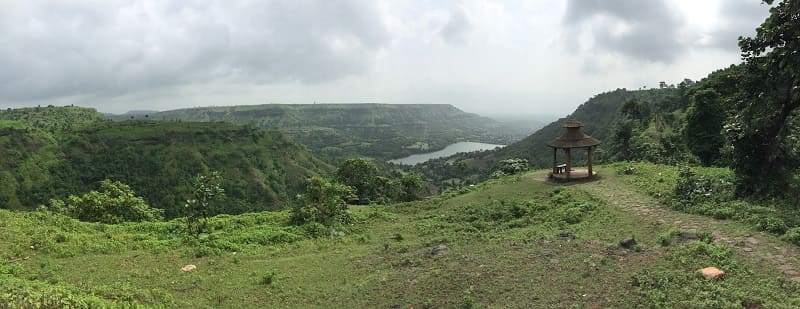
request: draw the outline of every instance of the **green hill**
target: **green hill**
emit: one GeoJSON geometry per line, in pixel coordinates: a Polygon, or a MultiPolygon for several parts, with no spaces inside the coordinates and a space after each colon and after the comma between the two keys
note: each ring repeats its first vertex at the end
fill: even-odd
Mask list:
{"type": "MultiPolygon", "coordinates": [[[[311,227],[290,225],[288,211],[216,216],[211,219],[209,238],[196,239],[183,233],[183,220],[112,225],[84,222],[44,212],[0,212],[0,303],[13,307],[66,307],[79,308],[153,306],[188,308],[208,307],[355,308],[479,308],[483,307],[526,308],[798,308],[797,247],[768,234],[757,233],[747,224],[672,211],[647,196],[610,167],[600,167],[600,181],[557,186],[543,181],[546,170],[503,178],[423,201],[379,207],[357,206],[349,208],[355,222],[332,233],[317,234],[311,227]],[[712,266],[725,271],[724,278],[706,279],[697,270],[712,266]]],[[[674,185],[672,178],[658,185],[674,185]]]]}
{"type": "MultiPolygon", "coordinates": [[[[316,155],[331,159],[353,156],[365,156],[385,160],[403,157],[411,154],[438,150],[454,142],[467,141],[507,144],[523,137],[520,131],[486,117],[464,112],[451,105],[435,104],[268,104],[262,105],[189,108],[149,114],[148,119],[216,122],[221,121],[286,131],[299,142],[309,147],[316,155]]],[[[127,114],[113,119],[126,119],[131,117],[127,114]]]]}
{"type": "MultiPolygon", "coordinates": [[[[0,120],[0,178],[4,181],[0,192],[0,208],[29,209],[45,203],[51,198],[63,198],[71,194],[80,195],[96,188],[104,178],[129,184],[134,191],[154,207],[165,209],[167,218],[178,216],[191,191],[190,181],[196,174],[216,170],[221,171],[227,198],[213,213],[234,213],[279,209],[304,186],[305,181],[309,176],[330,172],[333,168],[312,156],[306,149],[281,132],[223,123],[202,123],[159,121],[136,121],[112,122],[100,121],[57,132],[49,132],[21,121],[0,120]]],[[[65,112],[67,120],[73,108],[55,108],[65,112]]],[[[16,111],[17,119],[35,119],[22,116],[27,113],[16,111]]],[[[46,118],[42,121],[58,123],[59,117],[46,118]]],[[[44,128],[55,127],[47,124],[44,128]]]]}

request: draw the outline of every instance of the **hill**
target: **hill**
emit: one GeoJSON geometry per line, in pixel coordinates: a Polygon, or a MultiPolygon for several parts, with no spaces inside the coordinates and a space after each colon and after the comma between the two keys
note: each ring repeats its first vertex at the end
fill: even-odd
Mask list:
{"type": "MultiPolygon", "coordinates": [[[[223,123],[202,123],[157,121],[137,121],[111,122],[102,120],[69,130],[50,132],[21,121],[0,121],[0,177],[3,181],[3,187],[0,191],[0,208],[29,209],[45,203],[51,198],[64,198],[70,194],[79,195],[97,188],[100,181],[109,179],[125,183],[154,207],[165,209],[167,218],[178,216],[191,191],[190,182],[195,175],[213,170],[221,171],[227,198],[213,213],[237,213],[280,208],[303,187],[308,176],[329,173],[333,168],[312,156],[306,149],[281,132],[223,123]]],[[[53,122],[58,117],[46,119],[53,122]]]]}
{"type": "Polygon", "coordinates": [[[412,154],[437,150],[455,142],[466,141],[507,144],[523,137],[519,129],[513,128],[491,119],[462,111],[451,105],[439,104],[267,104],[265,105],[208,107],[181,109],[150,114],[148,119],[216,122],[221,121],[281,130],[289,133],[299,142],[307,146],[318,156],[335,160],[344,157],[365,156],[383,160],[399,158],[412,154]]]}
{"type": "Polygon", "coordinates": [[[209,224],[214,228],[208,238],[194,239],[183,234],[183,220],[113,225],[86,223],[44,212],[12,212],[0,209],[0,223],[7,232],[0,234],[0,303],[22,308],[32,303],[45,307],[131,307],[135,305],[190,308],[205,307],[346,307],[350,308],[403,307],[425,308],[524,307],[651,308],[795,308],[800,305],[797,248],[770,235],[756,232],[747,224],[675,212],[655,202],[611,167],[598,167],[602,180],[565,186],[544,183],[545,171],[503,178],[423,201],[380,207],[356,206],[349,208],[355,222],[332,233],[315,234],[313,227],[288,225],[288,211],[216,216],[209,224]],[[710,265],[726,271],[722,279],[706,279],[697,271],[710,265]]]}
{"type": "MultiPolygon", "coordinates": [[[[550,123],[521,140],[495,150],[473,153],[458,154],[450,157],[433,160],[414,168],[419,172],[425,174],[427,178],[437,182],[449,179],[459,179],[470,183],[474,183],[487,179],[492,172],[497,169],[498,161],[511,158],[522,158],[527,160],[532,168],[547,168],[552,164],[552,149],[546,146],[546,143],[560,136],[564,131],[562,124],[567,119],[576,119],[583,123],[583,132],[604,142],[595,151],[595,162],[608,162],[613,160],[613,144],[615,125],[625,117],[621,112],[623,105],[628,102],[640,102],[649,113],[660,115],[654,118],[659,130],[667,130],[671,126],[680,127],[682,119],[681,108],[685,108],[686,99],[683,95],[686,85],[678,87],[667,87],[659,89],[639,90],[618,89],[593,96],[569,115],[550,123]],[[462,166],[453,163],[462,161],[466,164],[462,166]]],[[[579,152],[573,156],[573,162],[579,162],[585,158],[585,154],[579,152]]]]}

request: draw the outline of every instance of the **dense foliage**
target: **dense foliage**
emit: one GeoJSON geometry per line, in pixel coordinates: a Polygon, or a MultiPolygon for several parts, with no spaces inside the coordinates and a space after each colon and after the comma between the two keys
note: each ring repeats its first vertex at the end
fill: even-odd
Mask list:
{"type": "MultiPolygon", "coordinates": [[[[224,180],[220,183],[227,194],[227,199],[208,213],[238,213],[261,210],[280,209],[297,193],[304,189],[306,179],[314,175],[331,173],[332,167],[316,158],[284,133],[222,123],[205,123],[138,121],[114,122],[101,121],[58,132],[49,132],[21,120],[0,122],[0,179],[4,184],[0,190],[0,208],[29,209],[48,202],[51,198],[60,199],[90,191],[105,179],[122,182],[128,185],[152,207],[164,209],[167,219],[183,215],[183,203],[192,196],[191,180],[198,174],[211,170],[219,170],[224,180]]],[[[41,108],[56,114],[61,108],[41,108]]],[[[12,110],[17,116],[27,114],[12,110]]],[[[64,108],[68,115],[72,108],[64,108]]]]}
{"type": "Polygon", "coordinates": [[[686,142],[691,152],[697,156],[704,165],[710,165],[718,158],[720,151],[724,144],[724,138],[722,134],[722,129],[726,116],[721,104],[720,96],[714,89],[704,89],[695,92],[691,99],[692,101],[691,106],[687,109],[685,133],[686,142]]]}
{"type": "Polygon", "coordinates": [[[733,145],[733,167],[737,173],[738,183],[737,190],[740,195],[782,195],[789,191],[790,181],[800,165],[800,155],[788,140],[797,139],[799,127],[788,126],[799,116],[800,100],[800,56],[797,51],[800,50],[800,21],[800,1],[794,0],[782,1],[770,9],[770,16],[757,28],[755,37],[741,38],[739,44],[745,61],[738,85],[740,90],[732,95],[737,97],[733,105],[734,114],[728,124],[728,135],[733,145]]]}
{"type": "Polygon", "coordinates": [[[346,200],[355,193],[355,190],[349,186],[329,181],[316,175],[309,180],[305,193],[298,195],[296,205],[292,208],[290,220],[295,224],[318,223],[328,226],[349,223],[351,218],[347,210],[346,200]]]}
{"type": "Polygon", "coordinates": [[[156,221],[163,219],[163,210],[151,208],[143,199],[135,194],[128,185],[117,181],[103,180],[100,184],[100,191],[91,191],[81,196],[71,195],[65,200],[52,199],[47,207],[48,210],[70,216],[82,221],[112,224],[125,222],[156,221]]]}

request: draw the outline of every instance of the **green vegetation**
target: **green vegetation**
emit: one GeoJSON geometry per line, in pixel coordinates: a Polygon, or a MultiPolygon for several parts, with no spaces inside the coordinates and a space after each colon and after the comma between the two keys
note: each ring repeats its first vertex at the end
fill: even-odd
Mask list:
{"type": "Polygon", "coordinates": [[[696,92],[692,97],[692,104],[687,110],[685,134],[686,142],[693,154],[697,156],[704,165],[711,165],[719,155],[721,149],[724,145],[724,137],[722,134],[722,130],[725,119],[725,114],[720,101],[720,97],[718,93],[712,89],[706,89],[696,92]]]}
{"type": "MultiPolygon", "coordinates": [[[[114,225],[82,222],[56,214],[44,212],[13,212],[0,209],[0,225],[7,233],[0,234],[0,298],[6,303],[21,307],[32,303],[79,307],[146,305],[178,307],[327,307],[333,304],[351,307],[454,307],[462,306],[557,307],[567,303],[580,307],[676,307],[729,306],[744,303],[767,307],[797,307],[799,284],[782,278],[769,263],[761,263],[718,244],[709,237],[661,245],[658,237],[671,229],[628,213],[585,190],[596,183],[563,186],[544,183],[544,171],[520,176],[506,177],[427,200],[386,206],[352,206],[349,211],[351,220],[331,231],[314,224],[292,225],[292,211],[215,216],[209,219],[207,232],[200,239],[185,234],[182,221],[129,223],[114,225]],[[696,273],[698,268],[714,266],[726,271],[725,279],[707,280],[696,273]],[[88,263],[94,266],[80,273],[72,270],[88,263]],[[187,264],[197,265],[195,271],[180,271],[187,264]],[[635,245],[626,240],[633,234],[635,245]]],[[[606,180],[614,191],[631,189],[613,177],[606,180]]]]}
{"type": "Polygon", "coordinates": [[[111,224],[133,221],[157,221],[163,219],[163,210],[151,208],[141,197],[136,196],[134,192],[126,184],[104,180],[100,183],[101,191],[91,191],[81,196],[70,195],[65,201],[51,199],[47,210],[63,214],[87,222],[99,222],[111,224]]]}
{"type": "MultiPolygon", "coordinates": [[[[209,107],[182,109],[149,114],[149,119],[215,122],[221,121],[285,131],[302,144],[308,146],[315,155],[335,164],[349,157],[368,157],[380,160],[386,160],[404,157],[416,153],[433,151],[459,141],[469,141],[499,144],[507,144],[526,136],[517,129],[510,129],[501,123],[488,118],[464,112],[451,105],[437,104],[416,105],[412,104],[267,104],[265,105],[209,107]]],[[[125,115],[111,119],[126,120],[129,116],[125,115]]]]}
{"type": "Polygon", "coordinates": [[[337,226],[350,223],[352,219],[347,210],[346,200],[355,193],[355,190],[351,187],[337,183],[332,183],[318,176],[310,178],[305,194],[299,195],[297,203],[292,209],[291,214],[291,221],[299,225],[313,223],[322,224],[328,226],[337,226]]]}
{"type": "Polygon", "coordinates": [[[192,198],[186,201],[185,208],[185,213],[187,221],[187,232],[199,237],[208,227],[209,215],[214,212],[212,202],[218,202],[225,197],[225,191],[221,185],[222,177],[218,171],[213,171],[206,175],[197,175],[193,183],[192,198]]]}
{"type": "MultiPolygon", "coordinates": [[[[779,235],[800,226],[800,213],[797,201],[789,199],[758,200],[737,198],[735,192],[735,174],[727,168],[678,167],[645,163],[614,163],[616,169],[626,182],[637,187],[672,208],[681,211],[709,216],[718,219],[731,219],[750,224],[759,230],[771,232],[779,235]],[[634,172],[625,172],[627,169],[634,172]]],[[[792,235],[785,236],[791,241],[796,237],[792,235]]]]}
{"type": "MultiPolygon", "coordinates": [[[[314,175],[330,173],[333,169],[327,164],[315,158],[304,148],[283,133],[222,123],[199,123],[140,121],[114,122],[102,121],[56,132],[45,131],[21,120],[1,122],[0,131],[0,179],[4,184],[0,189],[0,208],[15,209],[31,209],[46,203],[51,199],[64,199],[71,195],[81,195],[97,188],[103,180],[119,181],[129,186],[152,207],[162,209],[167,218],[183,216],[183,206],[186,200],[191,198],[193,189],[190,182],[196,175],[218,169],[223,179],[221,185],[227,194],[224,202],[210,210],[209,214],[236,213],[283,208],[297,192],[304,190],[306,179],[314,175]]],[[[25,112],[34,113],[36,109],[4,111],[21,119],[31,119],[25,112]]],[[[60,111],[72,116],[73,108],[59,108],[41,108],[55,114],[60,111]]],[[[40,120],[41,127],[54,127],[40,120]]]]}

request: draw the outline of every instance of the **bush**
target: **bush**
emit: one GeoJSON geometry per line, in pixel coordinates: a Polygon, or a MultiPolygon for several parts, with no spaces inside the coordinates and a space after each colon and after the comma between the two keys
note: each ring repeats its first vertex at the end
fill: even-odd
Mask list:
{"type": "Polygon", "coordinates": [[[82,221],[115,224],[130,221],[157,221],[163,219],[163,210],[151,207],[140,197],[136,196],[132,189],[127,185],[118,181],[102,180],[101,185],[101,191],[91,191],[79,197],[74,195],[69,196],[66,201],[52,199],[47,209],[51,211],[68,215],[82,221]]]}
{"type": "Polygon", "coordinates": [[[298,195],[296,203],[291,211],[290,221],[295,224],[299,225],[314,222],[329,226],[336,224],[341,224],[348,223],[352,220],[347,211],[346,199],[354,194],[355,190],[351,187],[337,183],[333,183],[319,176],[314,176],[309,181],[305,194],[298,195]]]}
{"type": "Polygon", "coordinates": [[[758,215],[753,215],[752,219],[760,230],[766,231],[779,234],[783,234],[788,228],[784,220],[780,218],[775,215],[760,214],[758,215]]]}
{"type": "Polygon", "coordinates": [[[782,239],[789,242],[793,243],[796,245],[800,245],[800,227],[795,227],[790,229],[783,235],[782,239]]]}

